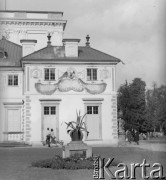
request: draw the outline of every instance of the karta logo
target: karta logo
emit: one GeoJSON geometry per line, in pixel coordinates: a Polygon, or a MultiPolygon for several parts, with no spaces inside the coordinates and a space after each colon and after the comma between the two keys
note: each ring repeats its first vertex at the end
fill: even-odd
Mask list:
{"type": "Polygon", "coordinates": [[[131,163],[129,167],[124,163],[120,163],[115,167],[117,167],[115,172],[112,171],[111,167],[113,167],[112,162],[113,164],[114,158],[108,158],[107,161],[103,158],[99,157],[95,157],[93,166],[94,166],[93,178],[96,179],[105,179],[105,175],[112,179],[136,179],[136,168],[139,168],[141,172],[142,179],[161,179],[165,179],[165,176],[163,176],[163,166],[159,163],[155,163],[152,165],[153,169],[153,170],[150,171],[149,175],[147,175],[147,167],[151,167],[149,163],[146,163],[146,159],[143,159],[143,160],[142,164],[138,163],[131,163]],[[130,172],[129,174],[129,169],[130,167],[130,172]]]}

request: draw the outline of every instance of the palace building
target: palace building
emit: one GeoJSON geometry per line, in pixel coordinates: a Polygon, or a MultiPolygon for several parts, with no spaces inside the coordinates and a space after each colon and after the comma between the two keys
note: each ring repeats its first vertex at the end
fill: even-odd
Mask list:
{"type": "Polygon", "coordinates": [[[0,141],[12,141],[25,142],[31,144],[39,144],[46,139],[46,128],[53,128],[57,138],[66,142],[70,142],[70,136],[67,134],[65,122],[76,121],[76,111],[81,111],[81,114],[88,113],[85,117],[85,123],[89,132],[89,136],[84,135],[84,141],[88,144],[115,145],[118,143],[117,120],[117,95],[115,85],[116,77],[116,66],[121,60],[112,56],[95,49],[90,46],[89,36],[86,37],[86,42],[85,46],[80,46],[80,39],[64,39],[63,36],[67,21],[63,19],[63,12],[47,12],[43,11],[39,12],[29,11],[0,11],[0,79],[0,141]]]}

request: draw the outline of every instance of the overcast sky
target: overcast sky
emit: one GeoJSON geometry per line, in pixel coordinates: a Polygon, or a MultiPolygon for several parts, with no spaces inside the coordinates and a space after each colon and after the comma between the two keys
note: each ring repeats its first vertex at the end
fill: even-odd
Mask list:
{"type": "MultiPolygon", "coordinates": [[[[158,87],[162,84],[166,84],[166,30],[166,0],[6,0],[6,4],[7,10],[18,10],[63,11],[64,13],[64,19],[68,21],[67,24],[64,36],[66,38],[81,38],[80,46],[85,44],[85,37],[88,33],[91,37],[90,39],[91,47],[95,48],[116,57],[121,59],[126,64],[124,65],[120,63],[117,66],[117,88],[127,80],[131,82],[135,77],[139,77],[146,82],[148,88],[150,88],[153,81],[157,81],[158,87]]],[[[4,11],[5,5],[5,0],[0,0],[0,9],[4,11]]]]}

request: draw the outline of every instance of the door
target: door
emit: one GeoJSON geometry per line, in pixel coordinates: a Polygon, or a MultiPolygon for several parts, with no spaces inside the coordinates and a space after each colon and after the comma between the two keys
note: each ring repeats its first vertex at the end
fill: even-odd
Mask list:
{"type": "Polygon", "coordinates": [[[87,111],[87,118],[86,125],[89,132],[89,134],[87,138],[87,140],[93,140],[100,139],[100,106],[93,105],[95,106],[88,105],[87,107],[86,105],[87,111]]]}
{"type": "Polygon", "coordinates": [[[51,129],[49,130],[53,129],[54,131],[55,136],[56,134],[56,123],[57,119],[56,112],[56,106],[44,106],[44,120],[43,133],[44,139],[45,139],[48,132],[47,133],[47,128],[51,129]]]}
{"type": "Polygon", "coordinates": [[[7,111],[8,127],[8,140],[11,141],[20,141],[21,124],[20,111],[20,109],[8,109],[7,111]]]}

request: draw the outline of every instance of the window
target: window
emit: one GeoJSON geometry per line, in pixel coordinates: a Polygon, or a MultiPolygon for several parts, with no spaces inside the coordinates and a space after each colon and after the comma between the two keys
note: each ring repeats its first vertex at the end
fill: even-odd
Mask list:
{"type": "Polygon", "coordinates": [[[44,109],[44,115],[55,115],[56,113],[56,107],[54,106],[45,106],[44,109]]]}
{"type": "Polygon", "coordinates": [[[98,114],[98,106],[87,106],[87,114],[98,114]]]}
{"type": "Polygon", "coordinates": [[[56,114],[56,107],[51,107],[51,114],[54,115],[56,114]]]}
{"type": "Polygon", "coordinates": [[[18,75],[8,75],[8,85],[11,86],[18,86],[18,75]]]}
{"type": "Polygon", "coordinates": [[[93,81],[97,80],[97,69],[93,69],[95,68],[91,69],[87,69],[87,80],[92,80],[93,81]]]}
{"type": "Polygon", "coordinates": [[[53,68],[46,68],[45,71],[45,80],[55,80],[55,69],[53,68]]]}
{"type": "Polygon", "coordinates": [[[92,114],[92,106],[87,106],[87,114],[92,114]]]}
{"type": "Polygon", "coordinates": [[[98,106],[93,106],[93,114],[98,114],[98,106]]]}
{"type": "Polygon", "coordinates": [[[44,107],[44,115],[49,115],[49,107],[44,107]]]}

